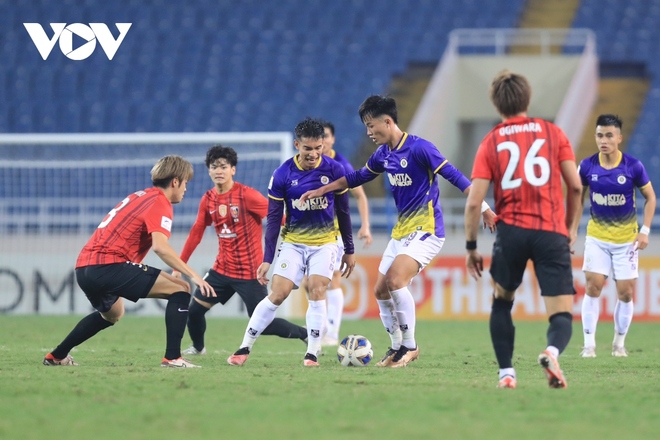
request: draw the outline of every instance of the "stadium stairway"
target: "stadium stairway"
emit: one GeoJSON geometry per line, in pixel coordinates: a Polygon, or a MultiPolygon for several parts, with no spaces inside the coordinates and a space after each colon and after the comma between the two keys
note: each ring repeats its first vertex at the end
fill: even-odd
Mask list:
{"type": "Polygon", "coordinates": [[[600,78],[598,99],[588,120],[589,121],[576,148],[576,158],[578,163],[583,159],[597,152],[594,137],[595,122],[599,114],[610,113],[618,114],[624,122],[622,130],[623,140],[621,149],[625,151],[627,143],[633,132],[650,86],[648,79],[644,78],[620,77],[600,78]]]}
{"type": "MultiPolygon", "coordinates": [[[[524,8],[520,22],[519,28],[524,29],[546,28],[551,29],[570,28],[581,0],[529,0],[524,8]]],[[[522,54],[538,53],[538,46],[515,46],[511,49],[511,53],[522,54]]],[[[562,47],[551,47],[551,53],[560,53],[562,47]]]]}

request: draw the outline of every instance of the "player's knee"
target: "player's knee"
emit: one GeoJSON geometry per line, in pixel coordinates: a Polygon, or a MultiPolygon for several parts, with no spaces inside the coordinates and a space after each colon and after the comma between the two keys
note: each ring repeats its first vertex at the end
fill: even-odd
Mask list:
{"type": "Polygon", "coordinates": [[[321,284],[317,284],[312,286],[312,285],[308,286],[308,293],[309,299],[314,301],[319,300],[325,299],[326,295],[327,288],[328,287],[321,284]]]}
{"type": "Polygon", "coordinates": [[[124,309],[122,307],[121,310],[116,311],[111,313],[103,313],[101,314],[102,318],[112,324],[116,323],[123,317],[124,313],[124,309]]]}
{"type": "Polygon", "coordinates": [[[623,302],[626,303],[632,301],[633,297],[633,289],[631,286],[629,289],[621,290],[618,291],[618,299],[623,302]]]}
{"type": "Polygon", "coordinates": [[[385,278],[385,282],[389,291],[397,290],[407,286],[410,280],[405,277],[395,273],[392,274],[388,273],[385,278]]]}
{"type": "Polygon", "coordinates": [[[288,297],[288,293],[286,294],[282,292],[271,291],[269,295],[268,294],[268,298],[274,305],[279,306],[283,303],[284,300],[288,297]]]}

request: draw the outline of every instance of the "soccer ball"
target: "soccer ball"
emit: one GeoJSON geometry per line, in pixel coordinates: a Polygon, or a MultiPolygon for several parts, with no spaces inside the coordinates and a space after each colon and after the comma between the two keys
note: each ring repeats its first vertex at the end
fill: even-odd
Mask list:
{"type": "Polygon", "coordinates": [[[359,335],[349,335],[342,340],[338,347],[337,354],[339,363],[343,366],[353,366],[362,367],[367,365],[373,359],[373,350],[370,342],[366,337],[359,335]]]}

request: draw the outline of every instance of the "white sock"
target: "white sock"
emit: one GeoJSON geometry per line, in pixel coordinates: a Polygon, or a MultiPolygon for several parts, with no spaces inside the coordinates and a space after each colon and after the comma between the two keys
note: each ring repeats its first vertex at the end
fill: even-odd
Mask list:
{"type": "Polygon", "coordinates": [[[513,368],[505,368],[499,370],[499,378],[500,380],[506,376],[510,376],[514,378],[515,380],[516,376],[515,369],[513,368]]]}
{"type": "Polygon", "coordinates": [[[247,348],[251,350],[257,338],[263,331],[274,319],[278,307],[270,301],[268,296],[258,303],[250,319],[240,348],[247,348]]]}
{"type": "Polygon", "coordinates": [[[583,329],[584,341],[584,347],[596,347],[595,337],[597,325],[599,317],[599,298],[592,297],[585,294],[583,298],[581,312],[583,329]]]}
{"type": "Polygon", "coordinates": [[[631,324],[634,312],[633,301],[628,302],[624,302],[617,300],[614,311],[614,320],[615,332],[613,345],[620,346],[624,346],[625,338],[631,324]]]}
{"type": "Polygon", "coordinates": [[[341,288],[331,289],[326,291],[327,303],[328,329],[327,335],[331,338],[339,340],[339,334],[344,304],[344,294],[341,288]]]}
{"type": "Polygon", "coordinates": [[[325,298],[324,300],[308,301],[308,307],[306,315],[306,324],[308,331],[308,345],[307,352],[316,356],[321,348],[321,340],[324,333],[324,327],[326,326],[327,316],[327,308],[325,298]]]}
{"type": "Polygon", "coordinates": [[[556,358],[560,357],[559,356],[559,351],[557,347],[553,346],[548,346],[545,350],[549,352],[556,358]]]}
{"type": "Polygon", "coordinates": [[[415,339],[416,312],[414,298],[407,287],[402,288],[390,292],[393,299],[400,328],[402,332],[402,344],[408,348],[413,349],[417,347],[415,339]]]}
{"type": "Polygon", "coordinates": [[[379,307],[381,320],[391,339],[391,349],[397,350],[400,348],[402,340],[402,334],[399,325],[393,300],[389,299],[387,300],[377,300],[378,305],[379,307]]]}

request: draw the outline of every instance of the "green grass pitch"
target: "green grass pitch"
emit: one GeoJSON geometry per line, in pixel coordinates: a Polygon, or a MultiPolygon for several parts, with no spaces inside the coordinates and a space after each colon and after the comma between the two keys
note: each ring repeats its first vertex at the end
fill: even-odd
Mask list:
{"type": "MultiPolygon", "coordinates": [[[[660,323],[633,323],[627,342],[629,358],[611,358],[612,323],[599,323],[597,359],[580,359],[581,325],[575,321],[573,340],[560,359],[569,387],[565,390],[549,390],[542,371],[536,364],[537,354],[545,347],[545,322],[516,322],[515,366],[518,376],[518,389],[496,389],[497,369],[486,322],[420,321],[416,329],[421,359],[402,369],[340,367],[332,349],[320,358],[321,368],[302,368],[305,345],[300,341],[264,336],[258,340],[248,361],[242,368],[226,365],[226,358],[239,346],[247,319],[209,319],[206,340],[208,356],[191,358],[204,368],[184,370],[166,369],[159,366],[164,350],[164,318],[126,317],[72,352],[80,367],[44,367],[41,358],[69,332],[80,317],[66,316],[0,316],[0,439],[145,439],[168,438],[191,439],[329,439],[346,438],[383,439],[592,439],[659,438],[660,424],[660,323]]],[[[386,351],[389,340],[379,321],[344,321],[341,334],[360,333],[371,339],[377,360],[386,351]]],[[[190,342],[186,334],[183,349],[190,342]]]]}

